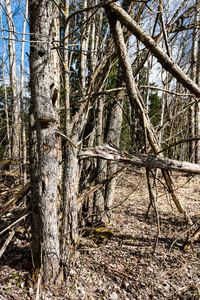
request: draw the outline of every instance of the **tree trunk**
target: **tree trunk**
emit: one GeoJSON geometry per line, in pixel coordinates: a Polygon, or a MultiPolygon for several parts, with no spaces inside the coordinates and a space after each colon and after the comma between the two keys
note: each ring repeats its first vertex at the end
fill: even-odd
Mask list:
{"type": "Polygon", "coordinates": [[[12,159],[15,160],[19,159],[20,155],[19,156],[20,140],[20,121],[19,100],[17,88],[17,83],[16,64],[16,60],[15,39],[15,28],[12,16],[11,1],[9,0],[5,0],[5,8],[7,21],[9,32],[9,39],[8,43],[9,47],[9,63],[10,79],[10,83],[12,102],[12,155],[12,159]]]}
{"type": "MultiPolygon", "coordinates": [[[[86,22],[88,17],[90,13],[84,12],[83,14],[83,18],[82,23],[85,24],[81,26],[81,31],[82,29],[81,36],[81,63],[80,78],[82,93],[83,97],[85,96],[86,92],[86,84],[87,66],[87,54],[89,41],[90,31],[90,27],[91,27],[90,23],[86,22]]],[[[87,6],[87,0],[83,0],[83,8],[86,8],[87,6]]]]}
{"type": "MultiPolygon", "coordinates": [[[[3,81],[4,95],[4,106],[6,117],[6,128],[7,132],[8,148],[8,156],[10,160],[11,158],[11,147],[10,130],[9,118],[8,105],[8,99],[6,83],[5,76],[4,68],[4,64],[6,52],[6,46],[4,36],[4,31],[2,30],[3,47],[4,49],[2,59],[2,77],[3,81]]],[[[3,29],[2,12],[2,7],[0,7],[0,14],[1,26],[3,29]]]]}
{"type": "MultiPolygon", "coordinates": [[[[77,203],[79,180],[79,168],[77,156],[77,149],[65,141],[64,145],[63,160],[64,158],[63,173],[63,180],[62,203],[62,221],[61,244],[61,262],[65,277],[68,272],[71,260],[73,256],[77,240],[77,223],[78,225],[77,216],[78,211],[77,208],[77,203]]],[[[69,22],[65,22],[69,14],[69,1],[65,0],[64,3],[65,18],[64,23],[64,34],[63,38],[64,52],[64,67],[63,71],[64,77],[64,98],[65,112],[64,131],[66,136],[72,137],[74,144],[77,144],[78,138],[78,130],[74,135],[72,132],[72,128],[70,114],[70,99],[69,76],[70,66],[68,49],[69,41],[68,35],[69,31],[69,22]]]]}
{"type": "MultiPolygon", "coordinates": [[[[59,53],[60,41],[60,12],[58,7],[60,4],[60,0],[57,0],[55,5],[54,1],[52,5],[53,13],[53,47],[51,57],[51,70],[52,74],[51,89],[51,93],[52,103],[56,113],[56,115],[55,113],[57,127],[60,128],[60,117],[59,113],[60,105],[60,61],[59,53]]],[[[58,161],[59,165],[58,170],[58,185],[61,185],[62,175],[62,167],[61,163],[62,159],[61,142],[61,136],[59,136],[58,139],[58,161]]]]}
{"type": "MultiPolygon", "coordinates": [[[[197,123],[195,126],[195,115],[197,118],[197,111],[194,109],[197,108],[196,105],[191,105],[189,109],[189,138],[191,138],[191,140],[189,144],[189,156],[190,162],[195,162],[195,151],[196,153],[195,147],[195,143],[194,139],[195,135],[195,130],[197,123]]],[[[197,59],[198,39],[198,30],[196,26],[197,18],[197,11],[195,14],[194,20],[195,18],[195,29],[194,27],[193,32],[192,36],[193,36],[192,42],[191,61],[191,79],[195,82],[197,82],[197,59]]]]}
{"type": "MultiPolygon", "coordinates": [[[[102,223],[104,220],[103,211],[104,213],[104,204],[105,188],[103,185],[103,187],[94,192],[93,209],[94,216],[93,218],[93,222],[98,223],[98,222],[102,223]]],[[[96,145],[98,146],[102,145],[103,141],[103,98],[104,97],[100,96],[97,101],[97,105],[96,124],[96,145]]],[[[95,185],[97,185],[105,179],[106,171],[106,164],[105,160],[99,159],[97,159],[97,179],[96,177],[95,185]]]]}
{"type": "Polygon", "coordinates": [[[57,128],[55,114],[50,90],[52,74],[51,73],[51,53],[53,25],[53,19],[52,2],[47,0],[42,0],[38,3],[33,0],[30,0],[29,4],[30,20],[30,29],[32,40],[30,52],[31,95],[31,113],[32,111],[31,124],[32,133],[31,142],[31,175],[32,197],[32,213],[31,230],[32,234],[31,243],[34,267],[41,270],[45,285],[55,280],[59,271],[60,254],[58,228],[57,205],[57,182],[58,160],[58,139],[56,133],[57,128]]]}
{"type": "MultiPolygon", "coordinates": [[[[78,212],[78,205],[77,201],[78,197],[79,177],[79,167],[77,155],[77,149],[68,144],[65,151],[64,161],[63,184],[63,202],[62,233],[62,264],[64,272],[65,277],[69,271],[69,267],[73,256],[77,241],[77,232],[78,222],[77,218],[78,212]]],[[[73,142],[77,144],[77,137],[75,134],[73,137],[73,142]]]]}
{"type": "MultiPolygon", "coordinates": [[[[196,36],[197,42],[197,58],[196,75],[196,82],[198,86],[200,83],[200,34],[199,29],[195,28],[195,29],[197,32],[196,36]]],[[[196,133],[196,137],[199,137],[200,135],[200,104],[198,100],[195,105],[195,115],[196,133]]],[[[200,162],[200,141],[198,141],[196,142],[195,153],[195,163],[199,164],[200,162]]],[[[196,14],[195,21],[198,22],[200,21],[200,6],[198,1],[196,1],[196,14]]]]}
{"type": "MultiPolygon", "coordinates": [[[[121,132],[122,118],[122,110],[120,106],[123,106],[122,101],[121,99],[117,99],[117,102],[114,102],[112,106],[110,115],[108,115],[108,121],[107,119],[108,124],[107,129],[105,141],[108,142],[110,141],[118,146],[119,146],[120,136],[121,132]],[[120,105],[118,103],[119,101],[120,105]]],[[[116,181],[116,177],[112,179],[111,179],[107,185],[106,184],[105,193],[105,210],[108,212],[113,205],[115,192],[116,181]]],[[[107,165],[107,177],[109,177],[117,171],[117,164],[114,162],[108,162],[107,165]]],[[[121,72],[121,67],[118,71],[118,73],[117,82],[121,84],[122,83],[121,72]]],[[[110,219],[110,214],[109,212],[107,213],[108,219],[110,219]]]]}
{"type": "MultiPolygon", "coordinates": [[[[26,165],[27,161],[27,156],[26,137],[26,128],[24,120],[24,75],[24,51],[25,43],[26,42],[22,41],[21,54],[21,63],[20,68],[21,72],[20,85],[20,106],[21,124],[22,144],[23,162],[22,166],[23,176],[23,182],[25,186],[27,179],[27,169],[26,165]]],[[[28,0],[26,2],[24,19],[23,26],[23,31],[22,40],[26,39],[25,38],[26,26],[27,22],[28,10],[28,0]]]]}

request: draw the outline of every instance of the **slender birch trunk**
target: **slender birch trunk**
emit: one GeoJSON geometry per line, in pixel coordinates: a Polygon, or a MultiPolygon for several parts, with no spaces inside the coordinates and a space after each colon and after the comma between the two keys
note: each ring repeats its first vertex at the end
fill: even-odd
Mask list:
{"type": "MultiPolygon", "coordinates": [[[[8,156],[10,160],[11,158],[11,148],[10,131],[9,116],[8,107],[8,103],[7,90],[5,78],[4,68],[4,64],[6,52],[6,46],[4,36],[4,32],[2,29],[2,31],[3,47],[4,49],[2,59],[2,75],[3,79],[4,95],[4,105],[6,117],[6,128],[7,132],[8,148],[8,156]]],[[[2,8],[0,5],[0,12],[1,26],[3,29],[2,12],[2,8]]]]}
{"type": "MultiPolygon", "coordinates": [[[[53,107],[55,108],[56,118],[57,127],[60,128],[60,116],[58,112],[59,112],[60,106],[60,72],[60,59],[59,54],[60,48],[59,50],[60,44],[60,11],[58,7],[60,4],[60,0],[57,0],[57,5],[53,2],[52,6],[53,10],[53,44],[51,56],[51,72],[52,76],[51,89],[51,94],[53,107]]],[[[58,140],[58,164],[59,162],[58,171],[58,185],[61,185],[62,175],[62,167],[61,163],[62,159],[61,142],[61,138],[59,135],[58,140]]],[[[60,198],[60,195],[57,196],[60,198]]]]}
{"type": "MultiPolygon", "coordinates": [[[[196,82],[199,87],[200,83],[200,35],[199,28],[195,28],[194,30],[196,30],[197,48],[197,55],[196,76],[196,82]]],[[[195,105],[195,115],[196,133],[196,137],[199,137],[200,135],[200,104],[198,101],[195,105]]],[[[200,162],[200,141],[198,141],[196,142],[195,153],[195,163],[199,164],[200,162]]],[[[195,16],[195,24],[199,22],[200,20],[200,6],[198,1],[196,1],[196,11],[197,9],[195,16]]]]}
{"type": "MultiPolygon", "coordinates": [[[[99,13],[99,19],[96,18],[96,24],[95,24],[96,28],[95,44],[94,53],[94,66],[96,67],[98,62],[99,52],[100,51],[102,51],[98,48],[100,48],[99,45],[100,36],[102,28],[103,16],[103,10],[104,12],[103,8],[100,8],[99,13]],[[98,26],[96,26],[97,25],[98,23],[98,26]]],[[[97,4],[97,1],[95,1],[95,4],[97,4]]]]}
{"type": "Polygon", "coordinates": [[[42,276],[44,280],[44,285],[50,282],[54,282],[58,275],[59,269],[60,257],[57,206],[57,183],[58,161],[58,139],[56,133],[57,128],[54,108],[52,100],[51,89],[51,55],[53,28],[53,19],[52,2],[47,0],[41,0],[37,2],[30,0],[29,4],[30,20],[30,30],[32,41],[30,51],[31,96],[31,128],[32,132],[31,139],[31,155],[31,176],[32,198],[32,213],[31,230],[32,234],[31,243],[34,267],[42,272],[42,276]]]}
{"type": "Polygon", "coordinates": [[[12,142],[12,159],[15,160],[19,159],[20,155],[20,149],[19,151],[20,143],[20,117],[19,104],[20,106],[17,87],[16,60],[15,39],[15,28],[12,16],[11,0],[5,0],[5,5],[6,17],[9,30],[9,39],[8,43],[9,49],[9,61],[10,81],[10,85],[12,97],[12,138],[11,136],[12,142]]]}
{"type": "MultiPolygon", "coordinates": [[[[104,222],[105,220],[104,215],[103,217],[104,207],[105,187],[103,187],[99,189],[94,193],[93,206],[93,214],[94,212],[93,222],[98,223],[104,222]]],[[[103,137],[103,98],[104,97],[100,96],[97,101],[97,109],[96,120],[97,118],[96,125],[96,144],[97,146],[101,146],[103,142],[104,138],[103,137]]],[[[106,161],[99,158],[98,160],[97,158],[97,177],[95,183],[96,185],[103,181],[105,179],[106,173],[106,161]]]]}
{"type": "MultiPolygon", "coordinates": [[[[85,23],[89,14],[90,13],[84,12],[82,22],[85,25],[82,25],[81,40],[81,64],[80,77],[82,93],[83,97],[85,96],[86,92],[86,81],[87,63],[87,56],[89,40],[90,31],[91,27],[90,22],[89,24],[85,23]]],[[[83,8],[86,8],[87,6],[87,0],[83,0],[83,8]]]]}
{"type": "Polygon", "coordinates": [[[23,176],[23,182],[25,186],[27,179],[27,170],[26,166],[27,158],[26,139],[26,128],[24,120],[24,95],[24,53],[25,41],[24,43],[25,38],[26,26],[27,22],[28,10],[28,0],[26,2],[24,18],[23,27],[22,41],[21,52],[21,60],[20,69],[21,73],[20,84],[20,105],[21,125],[22,142],[23,162],[22,166],[23,176]]]}
{"type": "MultiPolygon", "coordinates": [[[[75,248],[77,240],[77,226],[78,222],[77,217],[77,203],[79,180],[79,168],[77,154],[77,149],[73,147],[73,149],[69,142],[65,142],[63,156],[64,160],[63,173],[63,190],[62,194],[63,200],[62,208],[63,212],[62,218],[61,251],[61,262],[63,270],[65,275],[68,273],[69,269],[70,262],[74,253],[75,248]]],[[[70,136],[75,144],[77,144],[78,138],[78,132],[74,134],[72,132],[71,120],[70,115],[70,99],[69,76],[69,70],[70,70],[68,49],[69,43],[68,37],[69,29],[69,23],[65,22],[69,14],[69,1],[65,0],[64,5],[65,16],[64,25],[64,35],[63,39],[64,51],[64,91],[65,113],[65,135],[70,136]]]]}
{"type": "MultiPolygon", "coordinates": [[[[195,162],[195,151],[196,153],[195,146],[195,141],[193,140],[195,136],[195,114],[197,118],[197,116],[196,112],[195,105],[191,105],[189,109],[189,136],[191,139],[190,143],[189,144],[189,156],[190,162],[195,162]]],[[[195,82],[197,82],[197,59],[198,39],[198,30],[196,26],[195,27],[193,30],[192,48],[191,57],[191,79],[195,82]]],[[[195,24],[197,21],[197,11],[195,14],[195,24]]]]}
{"type": "MultiPolygon", "coordinates": [[[[107,121],[108,123],[105,141],[109,143],[110,141],[116,145],[117,146],[119,146],[121,132],[122,120],[122,111],[121,106],[123,106],[123,102],[121,98],[116,98],[118,102],[114,102],[112,106],[110,114],[107,121]]],[[[109,221],[111,213],[109,211],[113,205],[114,201],[115,190],[116,184],[116,177],[114,177],[114,178],[110,180],[105,189],[105,210],[108,211],[107,216],[109,221]]],[[[117,170],[117,164],[114,162],[107,162],[107,177],[109,177],[113,175],[117,170]]],[[[117,81],[117,86],[121,86],[122,80],[121,74],[121,70],[120,66],[118,70],[117,81]]]]}

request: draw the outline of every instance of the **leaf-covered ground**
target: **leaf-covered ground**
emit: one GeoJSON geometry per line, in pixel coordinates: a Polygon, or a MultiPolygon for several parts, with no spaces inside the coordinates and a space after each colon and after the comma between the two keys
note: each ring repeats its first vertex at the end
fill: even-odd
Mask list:
{"type": "MultiPolygon", "coordinates": [[[[184,253],[180,249],[186,237],[185,230],[186,230],[184,216],[178,212],[167,193],[161,176],[154,191],[157,198],[156,204],[158,213],[156,218],[155,210],[151,207],[147,219],[145,221],[149,204],[148,190],[147,188],[145,170],[140,168],[140,173],[136,173],[132,170],[118,178],[117,190],[115,200],[115,207],[112,212],[112,219],[107,229],[112,229],[113,234],[110,238],[102,228],[101,243],[95,243],[92,238],[80,238],[79,246],[74,259],[70,275],[66,281],[62,281],[56,286],[49,286],[47,290],[41,288],[38,295],[37,287],[30,276],[30,262],[31,258],[29,246],[29,238],[27,220],[24,226],[19,227],[13,239],[1,259],[0,264],[0,299],[35,299],[37,295],[39,299],[109,299],[114,300],[145,299],[200,299],[200,245],[198,241],[184,253]],[[160,223],[160,233],[156,244],[158,232],[157,220],[159,215],[160,223]],[[176,238],[176,242],[172,245],[176,238]]],[[[172,174],[179,198],[194,223],[200,218],[200,176],[191,177],[172,174]]]]}

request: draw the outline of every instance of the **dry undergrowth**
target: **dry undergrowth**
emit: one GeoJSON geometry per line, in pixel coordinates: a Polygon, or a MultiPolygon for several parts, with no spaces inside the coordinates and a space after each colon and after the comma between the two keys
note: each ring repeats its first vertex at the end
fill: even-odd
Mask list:
{"type": "MultiPolygon", "coordinates": [[[[102,244],[97,246],[92,239],[81,238],[70,275],[66,281],[62,281],[56,286],[49,286],[47,290],[40,291],[40,299],[109,299],[113,300],[134,299],[200,299],[200,253],[199,242],[195,242],[193,246],[184,253],[180,249],[187,235],[182,235],[186,229],[183,216],[178,213],[170,198],[167,194],[162,182],[158,181],[156,189],[157,199],[157,208],[160,220],[160,233],[156,250],[155,245],[158,231],[156,215],[152,206],[145,222],[149,201],[145,172],[142,168],[139,175],[132,171],[120,177],[118,181],[115,204],[119,204],[129,195],[133,192],[127,201],[116,207],[112,212],[112,220],[109,226],[114,233],[109,239],[105,239],[102,244]],[[170,252],[170,247],[175,239],[177,239],[170,252]]],[[[28,228],[26,220],[18,229],[2,258],[0,264],[0,299],[35,299],[36,293],[36,288],[30,277],[28,268],[30,259],[28,228]]],[[[194,223],[200,218],[200,176],[191,177],[172,174],[179,198],[194,223]]]]}

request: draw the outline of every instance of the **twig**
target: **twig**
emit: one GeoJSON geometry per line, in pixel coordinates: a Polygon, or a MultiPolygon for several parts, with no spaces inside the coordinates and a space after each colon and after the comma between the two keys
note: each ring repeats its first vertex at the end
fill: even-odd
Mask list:
{"type": "Polygon", "coordinates": [[[172,91],[158,87],[154,86],[142,85],[138,87],[141,88],[146,88],[153,89],[161,91],[172,94],[179,96],[189,97],[190,96],[195,96],[192,94],[188,94],[180,93],[172,91]]]}
{"type": "Polygon", "coordinates": [[[165,151],[180,144],[189,142],[194,141],[199,141],[200,139],[200,137],[193,137],[195,138],[190,138],[181,140],[172,144],[171,144],[168,146],[159,151],[158,154],[160,154],[160,153],[165,151]]]}
{"type": "Polygon", "coordinates": [[[17,194],[6,203],[5,204],[0,210],[0,214],[1,214],[6,211],[7,211],[8,208],[15,203],[22,197],[24,196],[24,194],[28,193],[31,187],[31,182],[29,181],[17,194]]]}
{"type": "Polygon", "coordinates": [[[170,45],[169,44],[167,32],[164,22],[163,11],[163,5],[162,0],[160,0],[159,6],[159,10],[158,8],[159,12],[160,20],[163,33],[163,35],[164,39],[167,52],[168,56],[171,58],[172,58],[170,45]]]}
{"type": "MultiPolygon", "coordinates": [[[[13,226],[20,222],[21,220],[27,217],[30,213],[29,211],[28,213],[26,213],[18,219],[5,228],[0,232],[0,236],[1,235],[13,226]]],[[[29,204],[28,209],[30,206],[29,204]]]]}
{"type": "MultiPolygon", "coordinates": [[[[113,95],[109,94],[109,91],[102,91],[104,92],[99,92],[93,95],[107,95],[113,99],[115,102],[116,100],[116,102],[121,109],[128,122],[130,126],[131,127],[132,127],[130,119],[127,114],[123,107],[119,101],[120,99],[119,100],[120,93],[116,96],[111,96],[113,95]]],[[[125,88],[120,88],[122,89],[115,89],[118,90],[125,91],[125,88]]],[[[111,89],[110,91],[112,91],[111,89]]]]}
{"type": "Polygon", "coordinates": [[[188,235],[182,247],[182,250],[185,251],[191,246],[192,246],[195,241],[199,238],[200,234],[200,225],[195,231],[191,237],[190,239],[190,235],[188,235]]]}
{"type": "Polygon", "coordinates": [[[2,256],[5,251],[7,247],[11,241],[15,233],[17,228],[18,228],[19,224],[22,220],[23,219],[31,213],[26,211],[30,210],[29,209],[30,207],[30,203],[25,209],[22,216],[17,220],[4,229],[0,232],[0,235],[7,231],[10,227],[15,225],[15,226],[10,233],[8,237],[4,243],[0,251],[0,257],[2,256]]]}
{"type": "Polygon", "coordinates": [[[38,275],[37,288],[35,300],[39,300],[40,298],[40,288],[42,277],[40,271],[38,275]]]}
{"type": "Polygon", "coordinates": [[[0,259],[1,257],[5,251],[8,245],[12,239],[15,233],[15,229],[13,229],[10,233],[8,237],[4,243],[0,251],[0,259]]]}
{"type": "Polygon", "coordinates": [[[0,297],[1,300],[6,300],[6,298],[4,298],[4,295],[3,297],[1,293],[0,295],[1,299],[0,297]]]}
{"type": "Polygon", "coordinates": [[[59,135],[68,141],[73,147],[77,148],[77,147],[70,138],[69,138],[63,133],[57,130],[56,133],[57,134],[59,135]]]}
{"type": "MultiPolygon", "coordinates": [[[[2,292],[12,297],[12,299],[18,299],[18,294],[16,294],[12,292],[10,292],[6,290],[0,289],[0,292],[2,292]]],[[[7,297],[7,299],[8,299],[8,298],[7,297]]]]}

